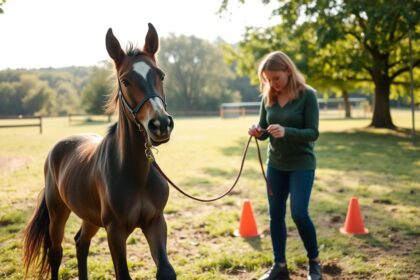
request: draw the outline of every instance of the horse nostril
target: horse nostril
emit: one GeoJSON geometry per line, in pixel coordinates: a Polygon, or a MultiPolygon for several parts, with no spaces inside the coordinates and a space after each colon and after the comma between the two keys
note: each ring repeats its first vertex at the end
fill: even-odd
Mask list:
{"type": "Polygon", "coordinates": [[[160,121],[157,119],[153,121],[152,124],[155,128],[159,128],[160,126],[160,121]]]}
{"type": "Polygon", "coordinates": [[[168,116],[168,127],[171,131],[174,127],[174,125],[173,118],[171,116],[168,116]]]}
{"type": "Polygon", "coordinates": [[[168,116],[169,117],[163,117],[152,119],[149,121],[148,126],[149,131],[155,135],[159,137],[164,136],[166,136],[170,134],[174,126],[174,123],[172,117],[168,116]]]}
{"type": "Polygon", "coordinates": [[[157,119],[153,119],[151,120],[150,120],[148,125],[149,129],[149,130],[158,135],[160,135],[160,128],[161,124],[159,120],[157,119]]]}

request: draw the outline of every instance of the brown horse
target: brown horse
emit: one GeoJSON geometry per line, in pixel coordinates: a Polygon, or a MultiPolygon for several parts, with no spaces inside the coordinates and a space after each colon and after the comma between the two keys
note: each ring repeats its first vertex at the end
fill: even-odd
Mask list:
{"type": "Polygon", "coordinates": [[[155,56],[159,47],[159,39],[155,29],[150,23],[144,46],[142,50],[131,47],[125,52],[121,49],[120,43],[109,29],[106,35],[106,48],[115,65],[118,82],[118,89],[108,101],[108,107],[119,110],[118,121],[110,129],[103,139],[96,135],[77,135],[66,138],[58,142],[49,153],[44,166],[45,186],[40,195],[40,202],[24,233],[24,264],[27,271],[35,263],[41,278],[45,279],[51,271],[51,279],[58,279],[59,268],[62,257],[62,243],[65,225],[71,211],[81,218],[83,224],[75,236],[78,266],[79,279],[88,279],[87,258],[91,239],[101,226],[105,228],[117,279],[130,279],[126,257],[126,240],[136,227],[141,228],[148,242],[153,259],[157,267],[156,279],[176,279],[176,274],[168,259],[166,249],[167,230],[163,212],[169,193],[168,185],[147,158],[151,145],[158,145],[169,141],[174,122],[166,110],[165,97],[163,91],[163,72],[157,67],[155,56]]]}

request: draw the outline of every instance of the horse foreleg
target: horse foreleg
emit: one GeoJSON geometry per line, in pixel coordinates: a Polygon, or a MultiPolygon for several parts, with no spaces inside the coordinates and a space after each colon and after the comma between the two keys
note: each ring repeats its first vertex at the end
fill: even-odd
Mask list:
{"type": "Polygon", "coordinates": [[[85,221],[83,221],[81,227],[74,238],[76,245],[77,259],[78,265],[79,279],[88,279],[87,262],[87,257],[89,252],[90,242],[92,238],[100,228],[85,221]]]}
{"type": "Polygon", "coordinates": [[[120,226],[111,224],[106,227],[108,243],[110,250],[113,262],[117,280],[130,280],[130,278],[127,264],[126,249],[126,240],[129,234],[123,229],[120,226]]]}
{"type": "Polygon", "coordinates": [[[146,227],[142,228],[142,230],[148,242],[152,256],[157,267],[156,279],[160,280],[171,280],[176,279],[176,274],[173,268],[168,259],[167,254],[166,248],[167,234],[167,228],[165,220],[162,214],[159,218],[152,223],[148,224],[146,227]]]}

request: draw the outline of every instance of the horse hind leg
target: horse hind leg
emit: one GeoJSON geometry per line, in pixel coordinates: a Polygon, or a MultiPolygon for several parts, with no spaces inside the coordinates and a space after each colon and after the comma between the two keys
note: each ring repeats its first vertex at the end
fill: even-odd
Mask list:
{"type": "Polygon", "coordinates": [[[90,244],[92,238],[100,228],[85,221],[83,221],[81,227],[75,236],[74,239],[76,243],[77,260],[78,264],[79,279],[81,280],[88,279],[87,260],[90,244]]]}
{"type": "Polygon", "coordinates": [[[48,257],[51,269],[51,279],[58,279],[59,267],[61,263],[62,255],[62,248],[61,244],[64,236],[65,225],[70,215],[70,211],[61,198],[59,194],[56,186],[52,183],[52,179],[47,175],[46,182],[45,195],[47,207],[48,207],[50,223],[49,225],[50,243],[50,248],[48,253],[48,257]]]}
{"type": "Polygon", "coordinates": [[[51,246],[48,257],[49,257],[49,261],[51,266],[51,279],[58,279],[59,267],[61,263],[62,255],[62,248],[61,244],[64,236],[64,231],[66,222],[71,212],[67,209],[61,209],[60,212],[56,212],[52,215],[50,215],[50,220],[51,222],[49,227],[51,246]]]}

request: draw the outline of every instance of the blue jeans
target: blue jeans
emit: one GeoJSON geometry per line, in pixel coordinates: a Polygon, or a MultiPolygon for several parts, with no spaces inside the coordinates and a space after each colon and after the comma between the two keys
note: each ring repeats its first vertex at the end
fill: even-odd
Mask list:
{"type": "Polygon", "coordinates": [[[306,170],[284,171],[267,166],[267,178],[271,186],[273,192],[272,196],[268,195],[270,222],[270,227],[273,250],[274,258],[274,262],[286,263],[286,249],[287,229],[285,221],[286,207],[287,198],[290,192],[290,205],[292,218],[296,225],[300,236],[306,249],[308,258],[312,259],[318,257],[318,250],[316,232],[315,228],[309,216],[308,211],[309,202],[314,180],[314,170],[306,170]]]}

